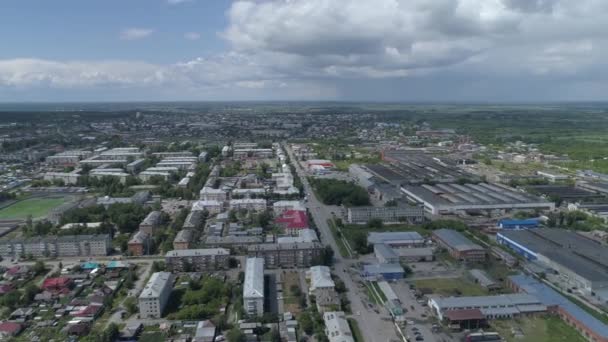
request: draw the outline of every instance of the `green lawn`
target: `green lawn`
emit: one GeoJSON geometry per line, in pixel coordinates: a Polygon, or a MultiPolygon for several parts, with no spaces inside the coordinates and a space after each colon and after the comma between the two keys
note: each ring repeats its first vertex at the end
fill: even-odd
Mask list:
{"type": "Polygon", "coordinates": [[[477,284],[464,278],[437,278],[435,279],[430,279],[416,280],[415,283],[416,288],[428,288],[433,290],[433,294],[437,294],[445,296],[481,296],[489,294],[484,288],[477,284]]]}
{"type": "Polygon", "coordinates": [[[585,340],[575,329],[569,326],[563,321],[557,317],[553,316],[541,316],[537,317],[526,317],[525,319],[503,320],[496,320],[491,322],[492,327],[508,342],[584,342],[585,340]],[[524,335],[523,338],[515,338],[512,333],[512,328],[520,328],[524,335]]]}
{"type": "Polygon", "coordinates": [[[31,198],[16,203],[10,206],[0,210],[0,219],[25,219],[30,215],[34,218],[44,217],[54,208],[64,203],[67,200],[64,198],[31,198]]]}
{"type": "Polygon", "coordinates": [[[351,256],[342,238],[338,236],[338,231],[334,221],[332,219],[328,219],[327,222],[329,226],[331,232],[338,247],[340,255],[343,257],[347,258],[351,256]]]}
{"type": "Polygon", "coordinates": [[[352,318],[347,318],[349,325],[353,334],[353,339],[354,337],[355,342],[364,342],[364,340],[360,330],[357,322],[352,318]]]}

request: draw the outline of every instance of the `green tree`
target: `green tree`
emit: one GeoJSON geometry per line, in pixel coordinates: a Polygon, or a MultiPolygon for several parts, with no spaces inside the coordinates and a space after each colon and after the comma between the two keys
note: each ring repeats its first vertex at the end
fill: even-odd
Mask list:
{"type": "Polygon", "coordinates": [[[36,261],[32,269],[33,271],[36,275],[40,275],[46,272],[46,266],[43,261],[39,260],[40,261],[36,261]]]}
{"type": "Polygon", "coordinates": [[[244,342],[246,341],[246,337],[238,327],[235,327],[228,331],[226,338],[227,337],[228,342],[244,342]]]}

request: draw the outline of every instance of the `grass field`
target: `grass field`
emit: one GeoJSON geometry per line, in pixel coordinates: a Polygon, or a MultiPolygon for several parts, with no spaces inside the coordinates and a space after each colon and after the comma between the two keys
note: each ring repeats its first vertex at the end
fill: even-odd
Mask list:
{"type": "Polygon", "coordinates": [[[49,211],[65,202],[66,198],[31,198],[16,203],[10,206],[0,210],[0,219],[22,219],[27,218],[29,214],[34,218],[43,217],[47,215],[49,211]]]}
{"type": "Polygon", "coordinates": [[[432,289],[433,293],[445,296],[478,296],[487,295],[488,293],[483,287],[464,278],[437,278],[435,279],[427,279],[414,281],[416,288],[427,288],[432,289]]]}
{"type": "Polygon", "coordinates": [[[349,257],[351,256],[345,244],[343,239],[339,236],[338,232],[338,228],[336,227],[335,223],[332,219],[328,219],[327,222],[329,226],[331,232],[338,247],[340,255],[343,257],[349,257]]]}
{"type": "Polygon", "coordinates": [[[525,319],[503,320],[498,320],[492,321],[492,327],[508,342],[584,342],[585,340],[576,330],[568,325],[557,317],[551,316],[543,317],[526,317],[525,319]],[[517,337],[513,336],[512,328],[516,330],[520,328],[523,333],[523,337],[517,337]]]}
{"type": "Polygon", "coordinates": [[[352,318],[347,318],[349,325],[353,334],[353,339],[354,337],[355,342],[364,342],[364,340],[360,330],[357,322],[352,318]]]}

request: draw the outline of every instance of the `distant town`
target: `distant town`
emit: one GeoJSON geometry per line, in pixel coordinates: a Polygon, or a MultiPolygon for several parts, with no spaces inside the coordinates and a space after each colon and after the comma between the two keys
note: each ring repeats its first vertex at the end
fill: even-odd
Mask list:
{"type": "Polygon", "coordinates": [[[530,117],[530,107],[350,104],[217,103],[213,104],[124,104],[113,106],[74,104],[40,110],[24,109],[0,112],[0,341],[230,341],[342,342],[451,341],[608,341],[608,153],[606,108],[572,107],[580,123],[573,127],[563,108],[548,107],[530,117]]]}

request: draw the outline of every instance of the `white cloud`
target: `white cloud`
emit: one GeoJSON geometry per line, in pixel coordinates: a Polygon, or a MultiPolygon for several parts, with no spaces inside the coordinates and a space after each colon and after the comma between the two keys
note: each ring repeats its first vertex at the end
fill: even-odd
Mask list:
{"type": "Polygon", "coordinates": [[[145,38],[149,36],[154,33],[154,29],[140,28],[128,28],[121,31],[120,35],[120,39],[125,40],[136,40],[145,38]]]}
{"type": "MultiPolygon", "coordinates": [[[[590,77],[594,80],[573,82],[579,87],[608,81],[605,57],[608,53],[607,23],[608,1],[602,0],[372,0],[244,0],[232,2],[227,12],[228,24],[220,34],[230,47],[227,51],[214,55],[163,65],[134,61],[53,61],[37,59],[0,60],[0,87],[24,88],[37,86],[67,89],[77,87],[162,87],[183,94],[202,94],[267,97],[289,95],[293,98],[344,96],[357,87],[363,95],[368,88],[412,81],[414,90],[424,81],[432,92],[447,83],[454,85],[469,83],[470,87],[459,87],[457,94],[464,96],[466,91],[492,93],[492,85],[501,90],[505,80],[523,84],[530,80],[547,80],[548,89],[561,80],[590,77]]],[[[131,28],[121,33],[121,38],[129,40],[147,37],[155,31],[145,28],[131,28]]],[[[184,33],[184,39],[197,40],[201,37],[195,32],[184,33]]],[[[166,0],[175,5],[185,0],[166,0]]]]}
{"type": "Polygon", "coordinates": [[[184,38],[188,40],[199,40],[201,36],[198,32],[188,32],[184,34],[184,38]]]}

